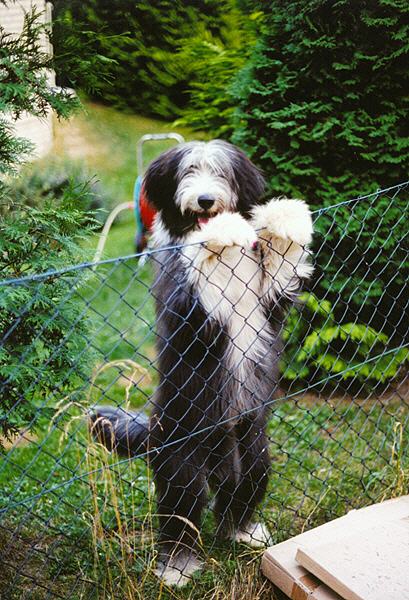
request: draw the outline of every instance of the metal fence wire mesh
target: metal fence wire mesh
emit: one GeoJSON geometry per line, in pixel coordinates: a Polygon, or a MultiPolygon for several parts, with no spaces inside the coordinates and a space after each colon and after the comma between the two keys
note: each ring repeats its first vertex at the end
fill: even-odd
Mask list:
{"type": "MultiPolygon", "coordinates": [[[[409,461],[408,444],[407,326],[408,322],[407,251],[402,233],[407,224],[407,183],[315,211],[314,273],[296,302],[282,315],[270,314],[283,343],[277,352],[278,374],[271,370],[271,394],[250,405],[232,398],[232,405],[219,411],[216,423],[191,392],[190,378],[202,377],[202,386],[217,404],[224,390],[212,388],[214,371],[220,368],[220,344],[204,336],[208,323],[202,322],[186,334],[190,314],[174,314],[171,293],[167,304],[154,307],[158,283],[153,281],[155,263],[160,278],[174,277],[174,266],[184,248],[155,249],[139,255],[74,266],[64,270],[0,282],[1,298],[0,397],[3,432],[0,471],[0,593],[2,598],[78,598],[113,597],[138,597],[136,590],[148,584],[158,547],[154,544],[160,522],[191,548],[196,544],[203,559],[222,555],[227,543],[216,535],[234,510],[244,515],[251,504],[257,504],[254,520],[267,525],[274,543],[345,513],[349,509],[407,492],[409,461]],[[170,404],[177,399],[180,407],[149,441],[142,435],[159,386],[166,386],[170,404]],[[259,438],[264,431],[251,429],[254,439],[249,439],[246,427],[268,410],[267,435],[271,464],[267,481],[264,473],[254,476],[252,460],[260,464],[259,438]],[[228,442],[232,429],[239,431],[239,462],[228,442]],[[112,406],[112,420],[99,419],[92,407],[112,406]],[[132,412],[141,411],[127,422],[127,434],[115,430],[116,418],[127,419],[132,412]],[[166,339],[161,336],[160,318],[172,323],[173,335],[166,339]],[[249,488],[237,500],[237,468],[249,488]],[[160,355],[171,348],[174,364],[164,366],[160,355]],[[161,498],[158,508],[153,474],[155,470],[161,498]],[[167,502],[175,508],[173,514],[160,514],[167,502]],[[188,411],[195,410],[194,425],[189,427],[188,411]],[[94,437],[89,430],[90,414],[94,415],[94,437]],[[219,503],[219,521],[211,515],[219,503]],[[201,511],[200,536],[195,529],[201,511]],[[205,471],[210,490],[202,483],[205,471]],[[105,449],[116,445],[118,453],[105,449]],[[259,493],[267,483],[267,494],[259,493]]],[[[220,379],[255,398],[254,381],[242,377],[237,363],[220,379]]],[[[233,312],[238,309],[228,295],[236,277],[251,293],[251,282],[244,280],[239,260],[223,293],[233,312]]],[[[245,355],[253,321],[246,315],[240,315],[245,334],[236,330],[239,350],[245,355]]],[[[263,364],[264,356],[254,359],[254,373],[263,364]]]]}

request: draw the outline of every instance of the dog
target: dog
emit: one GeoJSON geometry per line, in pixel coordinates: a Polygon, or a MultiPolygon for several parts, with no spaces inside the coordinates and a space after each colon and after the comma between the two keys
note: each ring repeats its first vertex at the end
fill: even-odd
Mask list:
{"type": "Polygon", "coordinates": [[[264,198],[265,182],[261,173],[240,149],[222,140],[187,142],[166,151],[150,164],[143,181],[146,196],[157,212],[153,227],[155,278],[151,291],[156,301],[157,364],[159,384],[153,399],[153,408],[149,423],[139,423],[137,415],[100,408],[94,415],[94,426],[106,417],[118,447],[129,454],[148,449],[156,486],[159,529],[157,575],[170,585],[183,585],[201,567],[199,533],[202,513],[212,492],[217,536],[256,546],[268,545],[270,538],[267,528],[254,519],[255,510],[265,495],[269,476],[270,462],[266,432],[269,405],[277,392],[282,345],[280,339],[288,303],[293,301],[302,284],[312,273],[308,249],[313,231],[311,215],[307,205],[301,200],[264,198]]]}

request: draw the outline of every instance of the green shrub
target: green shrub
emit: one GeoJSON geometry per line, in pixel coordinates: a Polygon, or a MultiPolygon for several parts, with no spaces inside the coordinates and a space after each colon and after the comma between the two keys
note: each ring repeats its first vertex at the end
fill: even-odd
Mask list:
{"type": "Polygon", "coordinates": [[[231,6],[217,37],[212,36],[209,32],[204,31],[199,35],[182,41],[178,55],[178,59],[185,67],[186,72],[191,72],[190,82],[188,86],[189,94],[189,101],[182,113],[182,118],[178,120],[177,124],[185,125],[195,130],[208,132],[214,137],[229,138],[233,133],[233,116],[235,109],[235,105],[231,92],[232,82],[249,57],[256,40],[256,29],[258,25],[259,13],[244,14],[235,8],[235,3],[231,1],[231,6]]]}
{"type": "MultiPolygon", "coordinates": [[[[98,87],[98,82],[103,80],[111,61],[106,57],[99,55],[90,56],[88,44],[82,45],[75,33],[75,24],[65,22],[63,28],[55,21],[52,35],[39,12],[33,10],[25,15],[23,30],[19,36],[7,34],[0,24],[0,174],[0,201],[9,195],[9,191],[13,186],[8,184],[4,176],[15,172],[29,157],[33,146],[25,139],[16,137],[13,127],[13,120],[18,118],[25,112],[40,118],[45,118],[51,109],[61,118],[66,118],[81,107],[78,97],[58,87],[50,87],[47,74],[51,70],[57,70],[57,76],[67,69],[74,78],[80,73],[83,89],[89,92],[98,87]],[[44,50],[44,38],[52,40],[54,45],[62,51],[51,56],[44,50]]],[[[2,0],[2,4],[7,4],[7,0],[2,0]]]]}
{"type": "Polygon", "coordinates": [[[6,33],[0,25],[0,67],[1,71],[0,84],[0,177],[0,202],[8,196],[10,187],[4,178],[5,175],[15,173],[17,169],[29,156],[32,150],[32,145],[25,139],[16,137],[13,127],[13,119],[17,119],[25,111],[37,117],[45,117],[50,109],[55,110],[57,114],[63,117],[68,115],[79,107],[79,102],[77,98],[61,90],[49,88],[46,72],[54,67],[53,59],[43,51],[41,41],[46,32],[45,26],[41,21],[41,15],[34,11],[26,15],[23,30],[20,36],[13,36],[6,33]]]}
{"type": "MultiPolygon", "coordinates": [[[[5,437],[24,427],[32,427],[41,423],[43,417],[49,418],[51,409],[48,403],[43,410],[39,410],[39,405],[45,402],[49,394],[53,392],[54,405],[65,396],[74,392],[90,369],[91,352],[84,353],[87,343],[88,322],[81,314],[83,307],[73,295],[77,287],[84,283],[85,275],[74,271],[60,276],[25,282],[19,285],[3,283],[0,288],[0,330],[4,335],[0,349],[0,430],[5,437]]],[[[79,243],[91,228],[90,215],[80,208],[82,189],[68,188],[60,201],[45,202],[41,209],[14,205],[12,211],[3,216],[0,226],[0,276],[3,281],[32,275],[60,268],[85,258],[79,243]]]]}
{"type": "MultiPolygon", "coordinates": [[[[327,0],[295,0],[290,3],[279,0],[250,3],[264,13],[263,33],[250,62],[242,71],[233,90],[239,108],[233,141],[244,147],[266,174],[270,194],[305,198],[312,206],[326,206],[405,181],[407,177],[409,139],[407,135],[408,83],[407,4],[397,0],[366,1],[354,4],[347,0],[334,3],[327,0]]],[[[324,298],[327,292],[332,303],[340,294],[348,306],[347,320],[352,321],[357,314],[359,321],[387,334],[399,345],[407,334],[408,309],[402,296],[408,277],[408,265],[402,242],[408,203],[407,196],[402,193],[393,198],[385,196],[370,203],[362,202],[329,212],[318,221],[317,227],[324,235],[324,247],[320,237],[314,250],[320,249],[317,295],[324,298]],[[406,318],[398,311],[390,312],[391,299],[399,298],[406,318]]]]}
{"type": "Polygon", "coordinates": [[[305,293],[301,296],[302,308],[292,308],[288,316],[283,336],[285,347],[281,368],[283,377],[299,386],[306,382],[334,387],[339,386],[345,389],[351,388],[356,391],[378,389],[378,385],[388,383],[397,377],[402,366],[409,358],[409,348],[396,348],[391,352],[390,341],[387,335],[376,330],[366,324],[355,322],[336,322],[332,304],[327,300],[321,300],[311,293],[305,293]]]}
{"type": "MultiPolygon", "coordinates": [[[[107,0],[72,1],[56,0],[56,13],[62,21],[77,23],[77,34],[82,44],[86,43],[88,32],[93,31],[95,35],[91,53],[102,54],[115,62],[115,78],[110,81],[102,81],[94,96],[119,108],[132,110],[143,114],[168,118],[179,116],[181,108],[187,105],[189,97],[187,92],[191,76],[194,71],[193,65],[186,66],[178,57],[179,48],[183,41],[205,30],[211,35],[217,35],[220,28],[220,17],[227,8],[216,0],[160,0],[136,2],[132,0],[120,0],[113,3],[107,0]]],[[[73,80],[68,71],[65,82],[82,87],[81,77],[73,80]]]]}
{"type": "Polygon", "coordinates": [[[71,191],[78,199],[79,205],[83,211],[93,211],[92,219],[101,223],[105,221],[106,213],[113,202],[112,198],[107,195],[99,183],[81,166],[70,162],[53,162],[48,157],[45,161],[31,165],[27,165],[21,170],[13,181],[13,185],[8,194],[9,201],[13,204],[22,204],[40,208],[55,200],[63,200],[71,191]]]}
{"type": "Polygon", "coordinates": [[[316,222],[316,240],[314,250],[316,254],[316,267],[313,278],[314,289],[318,296],[332,301],[337,319],[353,321],[358,320],[387,335],[394,346],[399,346],[407,340],[408,305],[407,300],[407,283],[409,279],[409,263],[405,242],[409,212],[408,188],[398,186],[389,193],[375,194],[366,199],[338,206],[323,212],[316,222]]]}
{"type": "Polygon", "coordinates": [[[264,14],[264,33],[250,62],[242,73],[235,89],[236,98],[240,106],[235,139],[243,144],[266,173],[272,193],[304,196],[317,205],[338,200],[340,195],[352,197],[362,192],[399,183],[406,178],[409,144],[405,125],[408,106],[408,82],[407,5],[399,0],[366,1],[352,5],[349,0],[341,0],[335,3],[324,0],[295,0],[290,3],[279,0],[258,3],[264,14]]]}
{"type": "MultiPolygon", "coordinates": [[[[93,225],[92,218],[85,209],[88,192],[84,186],[67,185],[61,188],[58,201],[50,189],[41,197],[40,187],[17,184],[16,173],[30,154],[33,146],[26,140],[16,138],[12,122],[24,112],[40,118],[52,110],[60,117],[65,117],[80,107],[79,99],[63,90],[50,87],[46,75],[48,70],[68,63],[73,73],[86,71],[91,62],[95,68],[100,60],[94,56],[91,61],[76,43],[74,54],[69,51],[70,35],[66,35],[63,55],[50,56],[43,51],[42,41],[49,33],[40,13],[33,11],[27,14],[21,35],[7,35],[0,25],[0,277],[2,284],[0,288],[0,431],[7,436],[21,428],[33,426],[35,414],[37,424],[44,412],[37,415],[38,404],[45,400],[53,388],[63,395],[72,394],[87,367],[87,360],[83,358],[74,376],[72,368],[84,351],[86,322],[80,315],[80,308],[71,298],[82,278],[68,273],[63,278],[51,277],[18,285],[9,283],[9,279],[19,278],[63,267],[83,258],[80,242],[93,225]]],[[[88,81],[91,88],[97,76],[91,72],[88,81]]]]}

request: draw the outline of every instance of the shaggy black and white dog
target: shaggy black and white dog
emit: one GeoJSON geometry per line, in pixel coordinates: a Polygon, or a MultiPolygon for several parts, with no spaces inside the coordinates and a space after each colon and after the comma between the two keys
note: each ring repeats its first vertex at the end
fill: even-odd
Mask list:
{"type": "Polygon", "coordinates": [[[217,535],[255,545],[267,544],[270,537],[265,526],[254,521],[254,511],[266,492],[269,470],[269,455],[266,433],[267,407],[277,387],[284,303],[294,297],[302,282],[311,272],[306,249],[312,237],[312,222],[308,206],[301,200],[275,199],[264,202],[264,178],[242,151],[227,142],[215,140],[208,142],[190,142],[171,149],[152,162],[144,178],[145,193],[157,211],[153,233],[154,246],[166,248],[153,253],[157,268],[152,292],[157,304],[157,362],[160,378],[149,426],[113,411],[107,415],[119,443],[130,451],[148,444],[155,478],[160,525],[157,574],[170,584],[183,584],[194,571],[200,568],[199,535],[201,517],[209,492],[213,492],[217,535]]]}

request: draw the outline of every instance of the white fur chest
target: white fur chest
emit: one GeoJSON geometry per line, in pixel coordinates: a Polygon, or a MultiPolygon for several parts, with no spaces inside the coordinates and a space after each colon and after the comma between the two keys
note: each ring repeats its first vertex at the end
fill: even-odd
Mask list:
{"type": "Polygon", "coordinates": [[[229,373],[235,381],[242,383],[246,382],[250,373],[254,371],[254,362],[259,362],[266,354],[270,328],[259,299],[260,291],[260,267],[254,255],[247,254],[245,250],[237,246],[224,248],[222,253],[211,256],[205,261],[201,263],[200,272],[196,273],[195,284],[202,305],[208,315],[216,320],[227,329],[229,339],[226,357],[229,373]]]}

